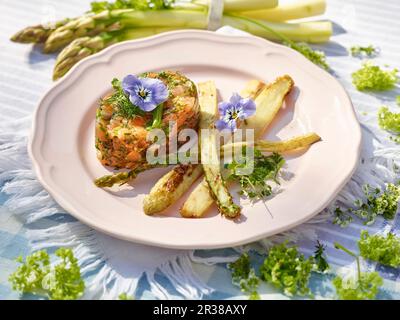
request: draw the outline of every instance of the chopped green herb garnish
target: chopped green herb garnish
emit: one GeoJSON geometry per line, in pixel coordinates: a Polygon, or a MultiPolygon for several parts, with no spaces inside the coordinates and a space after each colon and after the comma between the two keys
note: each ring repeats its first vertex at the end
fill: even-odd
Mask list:
{"type": "Polygon", "coordinates": [[[399,107],[400,105],[400,95],[397,95],[396,98],[396,103],[399,107]]]}
{"type": "Polygon", "coordinates": [[[373,224],[378,216],[382,216],[386,219],[390,220],[394,218],[398,208],[398,203],[400,199],[400,186],[391,183],[386,185],[386,191],[383,191],[379,188],[373,188],[368,185],[363,185],[363,191],[366,197],[366,201],[364,202],[360,199],[356,200],[355,203],[356,208],[351,208],[347,210],[347,213],[343,212],[340,208],[336,208],[335,213],[335,217],[333,223],[343,226],[346,226],[351,220],[350,214],[357,216],[360,219],[364,221],[364,224],[369,225],[373,224]]]}
{"type": "Polygon", "coordinates": [[[320,272],[324,272],[328,270],[330,268],[328,263],[326,260],[325,256],[325,252],[326,246],[325,246],[318,241],[317,242],[316,249],[314,252],[314,257],[315,269],[320,272]]]}
{"type": "Polygon", "coordinates": [[[378,48],[373,46],[374,45],[370,45],[368,46],[352,46],[350,49],[351,55],[355,57],[365,57],[363,56],[370,57],[374,57],[378,55],[379,51],[379,49],[378,48]]]}
{"type": "Polygon", "coordinates": [[[352,79],[353,83],[358,90],[362,91],[369,90],[384,91],[392,89],[397,82],[398,78],[397,74],[398,70],[395,69],[388,71],[382,69],[378,66],[371,63],[371,62],[367,62],[362,65],[362,68],[352,73],[352,79]]]}
{"type": "Polygon", "coordinates": [[[260,279],[257,277],[253,268],[251,268],[250,259],[248,253],[244,253],[234,262],[228,264],[228,267],[231,271],[232,279],[232,283],[240,288],[242,292],[250,294],[250,300],[258,300],[259,296],[257,292],[257,289],[259,285],[260,279]]]}
{"type": "Polygon", "coordinates": [[[381,235],[370,235],[367,231],[363,230],[361,233],[360,239],[358,243],[360,254],[363,258],[369,259],[380,263],[384,265],[390,266],[396,268],[400,266],[400,238],[396,237],[393,233],[389,233],[386,237],[381,235]]]}
{"type": "Polygon", "coordinates": [[[383,106],[379,109],[378,114],[378,120],[379,126],[383,129],[388,131],[393,134],[392,140],[396,142],[396,143],[400,143],[400,112],[398,113],[393,112],[389,111],[388,107],[384,106],[383,106]]]}
{"type": "Polygon", "coordinates": [[[103,105],[115,105],[115,111],[113,116],[117,115],[127,119],[130,119],[138,115],[143,115],[144,113],[140,108],[132,104],[129,98],[123,90],[121,85],[121,81],[115,78],[112,80],[112,84],[114,91],[112,95],[102,100],[101,103],[103,105]]]}
{"type": "Polygon", "coordinates": [[[57,264],[52,266],[50,262],[50,258],[47,252],[42,250],[34,253],[26,257],[25,262],[20,256],[17,261],[22,264],[14,273],[10,275],[9,280],[11,282],[13,289],[23,293],[29,293],[46,296],[53,300],[72,300],[81,297],[84,291],[85,287],[84,281],[81,277],[80,268],[77,259],[75,258],[71,249],[61,248],[54,253],[62,260],[57,264]]]}
{"type": "Polygon", "coordinates": [[[259,150],[255,149],[254,152],[254,162],[250,164],[247,160],[243,163],[239,163],[234,161],[226,166],[231,171],[227,179],[230,180],[237,181],[240,185],[241,189],[240,194],[245,196],[251,199],[260,200],[264,199],[272,194],[272,187],[266,182],[271,180],[278,183],[277,178],[280,170],[285,162],[284,158],[276,152],[269,156],[265,156],[259,150]],[[250,165],[254,168],[250,174],[246,175],[237,174],[239,170],[250,165]]]}
{"type": "Polygon", "coordinates": [[[382,279],[377,272],[365,273],[361,271],[360,263],[359,258],[356,254],[339,244],[335,242],[335,248],[343,251],[356,258],[357,266],[357,278],[351,277],[345,279],[339,276],[335,277],[332,282],[336,289],[338,296],[341,300],[358,300],[375,299],[380,287],[383,283],[382,279]]]}
{"type": "Polygon", "coordinates": [[[313,257],[306,259],[303,254],[299,253],[297,247],[293,246],[287,246],[287,242],[271,247],[266,259],[260,269],[261,279],[271,284],[280,289],[282,289],[285,294],[289,296],[298,295],[310,295],[310,290],[308,287],[309,279],[314,266],[314,261],[313,257]]]}

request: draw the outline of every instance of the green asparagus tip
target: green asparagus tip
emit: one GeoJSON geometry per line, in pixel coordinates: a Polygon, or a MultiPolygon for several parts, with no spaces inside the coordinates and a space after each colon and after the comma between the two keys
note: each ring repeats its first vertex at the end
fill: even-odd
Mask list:
{"type": "Polygon", "coordinates": [[[137,174],[136,170],[130,170],[132,171],[125,172],[115,173],[117,174],[106,175],[95,180],[94,182],[97,187],[101,187],[102,188],[107,187],[111,187],[117,184],[121,185],[126,183],[134,179],[137,175],[137,174]]]}
{"type": "Polygon", "coordinates": [[[221,209],[221,213],[226,217],[232,219],[234,219],[240,216],[241,210],[240,206],[234,204],[228,207],[222,207],[221,209]]]}
{"type": "Polygon", "coordinates": [[[50,31],[46,29],[39,25],[40,26],[33,26],[22,29],[11,37],[10,40],[17,43],[43,43],[47,38],[50,32],[50,31]]]}

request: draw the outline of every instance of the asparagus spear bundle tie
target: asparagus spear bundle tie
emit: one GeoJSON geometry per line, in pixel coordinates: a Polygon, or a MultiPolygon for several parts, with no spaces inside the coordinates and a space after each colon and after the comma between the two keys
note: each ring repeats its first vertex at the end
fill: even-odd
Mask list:
{"type": "Polygon", "coordinates": [[[224,12],[224,0],[212,0],[209,5],[207,22],[208,26],[208,30],[213,31],[214,31],[221,27],[223,14],[224,12]]]}

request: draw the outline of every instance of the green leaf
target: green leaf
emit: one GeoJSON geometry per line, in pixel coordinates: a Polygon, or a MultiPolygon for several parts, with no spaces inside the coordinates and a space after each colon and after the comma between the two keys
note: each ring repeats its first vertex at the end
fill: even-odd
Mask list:
{"type": "Polygon", "coordinates": [[[41,250],[34,253],[26,257],[25,262],[24,262],[22,257],[17,257],[17,262],[21,263],[22,265],[18,267],[14,273],[10,275],[9,280],[11,284],[13,289],[22,293],[43,294],[42,282],[44,278],[50,271],[50,258],[46,251],[41,250]]]}
{"type": "Polygon", "coordinates": [[[314,261],[312,257],[306,259],[303,254],[299,253],[297,247],[293,246],[287,246],[287,242],[275,246],[270,249],[268,256],[264,261],[260,269],[261,279],[269,283],[282,290],[287,296],[300,295],[310,295],[311,293],[308,287],[309,279],[314,265],[314,261]]]}
{"type": "Polygon", "coordinates": [[[277,178],[280,170],[285,162],[284,158],[276,152],[269,156],[265,156],[258,150],[254,148],[254,159],[251,164],[248,159],[243,163],[239,163],[235,161],[227,165],[227,168],[230,172],[227,179],[238,182],[241,188],[240,194],[245,196],[251,199],[260,200],[264,199],[272,194],[272,187],[267,182],[272,181],[279,183],[277,178]],[[252,166],[253,170],[250,174],[246,175],[238,173],[238,169],[242,169],[248,166],[252,166]]]}
{"type": "Polygon", "coordinates": [[[380,67],[371,63],[372,62],[363,63],[362,68],[352,73],[352,81],[356,88],[361,91],[370,90],[380,91],[384,91],[392,89],[398,81],[397,73],[398,71],[397,69],[389,70],[384,70],[380,67]]]}
{"type": "Polygon", "coordinates": [[[400,267],[400,238],[396,237],[393,233],[389,233],[386,237],[381,235],[369,235],[368,231],[363,230],[361,233],[360,239],[358,243],[360,254],[363,258],[369,259],[394,268],[400,267]]]}
{"type": "Polygon", "coordinates": [[[80,273],[80,268],[77,259],[75,258],[71,249],[61,248],[55,251],[56,256],[60,258],[58,264],[51,266],[50,262],[50,258],[47,252],[43,251],[38,251],[25,258],[25,262],[21,259],[17,260],[22,264],[14,273],[10,275],[9,280],[11,282],[13,289],[23,293],[30,293],[40,295],[44,295],[53,300],[72,300],[81,297],[85,289],[85,285],[80,273]]]}
{"type": "Polygon", "coordinates": [[[377,272],[372,272],[370,273],[360,273],[359,279],[353,278],[344,279],[338,276],[334,278],[332,282],[336,289],[339,299],[344,300],[368,300],[375,299],[378,292],[383,283],[382,279],[377,272]]]}
{"type": "Polygon", "coordinates": [[[240,288],[242,292],[250,294],[250,300],[258,300],[259,296],[257,292],[257,289],[259,285],[260,280],[255,273],[255,269],[251,268],[250,259],[248,253],[244,253],[234,262],[228,264],[228,269],[231,269],[232,283],[240,288]]]}
{"type": "Polygon", "coordinates": [[[343,278],[339,276],[335,277],[332,282],[336,289],[339,299],[346,300],[360,300],[375,299],[380,287],[383,283],[382,279],[377,272],[365,273],[361,272],[360,261],[359,257],[353,252],[349,250],[340,244],[335,242],[335,248],[343,251],[352,256],[356,258],[357,266],[357,277],[349,277],[343,278]]]}
{"type": "Polygon", "coordinates": [[[326,247],[318,241],[317,240],[316,250],[315,248],[314,255],[315,267],[317,271],[322,272],[326,272],[330,267],[325,257],[325,249],[326,247]]]}
{"type": "MultiPolygon", "coordinates": [[[[384,106],[383,106],[379,109],[378,114],[378,121],[379,125],[382,129],[386,130],[395,135],[396,136],[392,138],[395,142],[400,143],[400,112],[398,113],[393,112],[389,111],[388,107],[384,106]]],[[[400,102],[400,98],[398,102],[399,104],[400,102]]]]}
{"type": "Polygon", "coordinates": [[[363,191],[367,200],[358,199],[354,202],[356,208],[352,208],[348,209],[347,213],[343,212],[341,208],[336,208],[333,223],[338,224],[345,227],[352,219],[350,215],[351,214],[356,216],[364,222],[364,224],[369,225],[373,224],[378,216],[382,216],[386,219],[390,220],[394,218],[398,208],[398,203],[400,199],[400,186],[390,183],[385,185],[387,190],[383,191],[379,188],[373,188],[367,184],[363,186],[363,191]]]}

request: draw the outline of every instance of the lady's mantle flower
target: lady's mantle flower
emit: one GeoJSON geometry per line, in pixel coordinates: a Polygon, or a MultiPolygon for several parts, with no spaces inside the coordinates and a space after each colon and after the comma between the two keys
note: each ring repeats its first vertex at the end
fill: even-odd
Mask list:
{"type": "Polygon", "coordinates": [[[248,98],[242,98],[239,94],[235,93],[231,97],[229,102],[222,102],[218,104],[218,107],[220,115],[220,119],[216,123],[216,128],[219,130],[228,129],[234,132],[237,128],[237,120],[243,120],[249,117],[254,114],[256,110],[256,106],[253,100],[248,98]]]}
{"type": "Polygon", "coordinates": [[[122,87],[125,93],[129,95],[129,99],[133,105],[137,106],[142,110],[148,112],[153,110],[160,104],[164,102],[168,99],[169,93],[168,89],[164,83],[160,80],[151,78],[138,78],[132,75],[127,75],[122,82],[122,87]]]}

